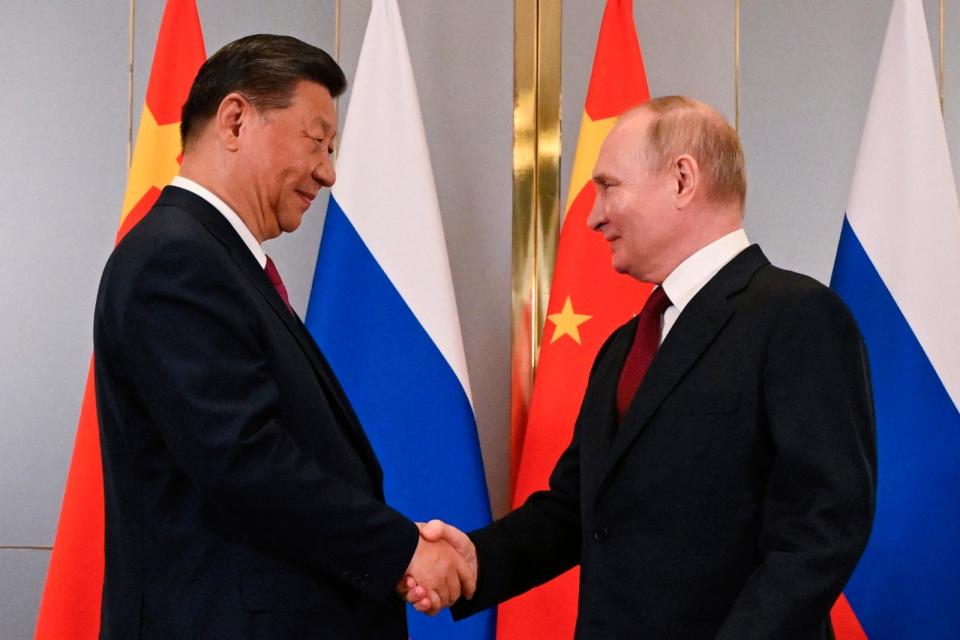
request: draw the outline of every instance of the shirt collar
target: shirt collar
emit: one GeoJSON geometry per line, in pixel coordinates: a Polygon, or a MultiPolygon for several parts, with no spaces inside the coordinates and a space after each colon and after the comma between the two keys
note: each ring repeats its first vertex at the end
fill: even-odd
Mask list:
{"type": "Polygon", "coordinates": [[[663,282],[662,286],[672,304],[680,312],[710,279],[739,253],[749,246],[749,241],[744,230],[740,228],[701,248],[678,265],[663,282]]]}
{"type": "Polygon", "coordinates": [[[235,230],[258,262],[261,268],[265,267],[267,258],[262,248],[252,233],[235,211],[220,198],[204,187],[190,179],[178,175],[171,180],[171,185],[191,192],[205,200],[220,212],[227,221],[235,230]]]}

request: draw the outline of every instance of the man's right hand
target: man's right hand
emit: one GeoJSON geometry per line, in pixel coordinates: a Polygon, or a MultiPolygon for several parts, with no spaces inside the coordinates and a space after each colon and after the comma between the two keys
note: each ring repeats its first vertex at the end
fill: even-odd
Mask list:
{"type": "MultiPolygon", "coordinates": [[[[421,535],[421,542],[435,543],[444,543],[452,547],[460,557],[466,568],[466,574],[458,573],[463,596],[468,599],[472,598],[476,588],[478,566],[475,546],[468,536],[459,529],[440,520],[431,520],[428,524],[418,523],[421,535]]],[[[436,615],[441,609],[455,602],[456,598],[448,604],[444,604],[439,594],[420,581],[409,573],[405,579],[406,599],[416,610],[429,615],[436,615]]]]}
{"type": "MultiPolygon", "coordinates": [[[[432,615],[453,604],[462,594],[468,598],[472,597],[476,583],[476,562],[474,553],[472,562],[462,554],[463,546],[449,544],[442,528],[448,526],[439,521],[432,521],[427,525],[418,524],[421,528],[421,537],[404,577],[398,586],[398,590],[418,611],[432,615]]],[[[473,547],[468,538],[469,547],[473,547]]]]}

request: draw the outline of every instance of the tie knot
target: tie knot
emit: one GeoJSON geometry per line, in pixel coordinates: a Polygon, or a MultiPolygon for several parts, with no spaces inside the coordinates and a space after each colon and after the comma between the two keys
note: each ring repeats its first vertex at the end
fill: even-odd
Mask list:
{"type": "Polygon", "coordinates": [[[282,285],[282,280],[275,264],[269,256],[267,255],[264,269],[271,283],[275,286],[279,284],[282,285]]]}
{"type": "Polygon", "coordinates": [[[292,308],[290,304],[288,294],[277,269],[271,258],[267,255],[264,270],[269,280],[288,309],[292,312],[292,308]]]}
{"type": "Polygon", "coordinates": [[[645,304],[641,313],[646,313],[653,314],[658,316],[664,312],[672,303],[664,290],[662,286],[657,286],[650,294],[645,304]]]}

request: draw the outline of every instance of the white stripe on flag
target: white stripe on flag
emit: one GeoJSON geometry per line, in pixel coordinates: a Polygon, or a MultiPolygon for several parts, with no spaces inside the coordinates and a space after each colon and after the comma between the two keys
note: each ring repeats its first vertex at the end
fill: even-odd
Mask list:
{"type": "Polygon", "coordinates": [[[895,0],[870,103],[847,210],[850,224],[918,339],[956,406],[960,407],[960,359],[956,356],[960,335],[960,304],[943,299],[946,294],[956,299],[960,286],[960,211],[947,146],[923,8],[921,0],[895,0]]]}
{"type": "Polygon", "coordinates": [[[472,404],[472,397],[457,314],[450,312],[456,305],[436,191],[411,63],[399,11],[395,0],[374,0],[362,47],[344,128],[345,135],[338,160],[338,178],[333,193],[368,248],[456,374],[472,404]]]}

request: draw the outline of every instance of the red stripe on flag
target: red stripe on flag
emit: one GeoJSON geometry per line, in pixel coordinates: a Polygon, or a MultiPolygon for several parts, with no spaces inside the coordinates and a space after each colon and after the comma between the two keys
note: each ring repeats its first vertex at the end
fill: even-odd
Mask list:
{"type": "Polygon", "coordinates": [[[146,95],[146,103],[160,126],[180,122],[182,108],[196,73],[206,58],[201,28],[195,0],[168,0],[164,13],[158,37],[146,95]]]}
{"type": "Polygon", "coordinates": [[[94,386],[94,367],[91,359],[84,395],[73,455],[67,478],[67,483],[51,560],[38,617],[35,640],[92,639],[97,637],[100,629],[100,614],[104,564],[104,501],[98,424],[94,386]]]}
{"type": "Polygon", "coordinates": [[[633,18],[632,0],[609,0],[606,6],[600,30],[591,78],[585,105],[585,110],[594,121],[619,115],[629,108],[650,99],[646,76],[633,18]]]}

